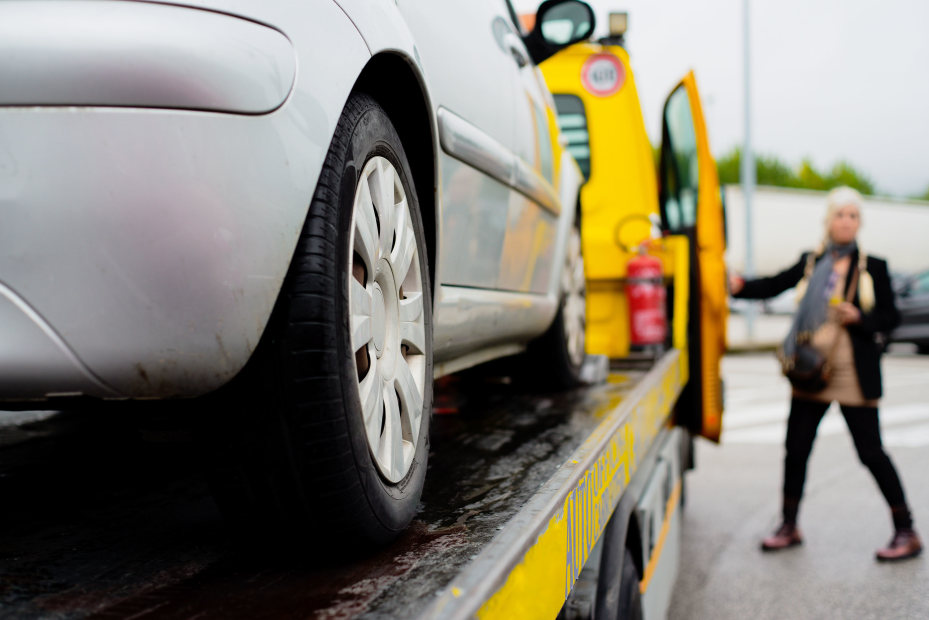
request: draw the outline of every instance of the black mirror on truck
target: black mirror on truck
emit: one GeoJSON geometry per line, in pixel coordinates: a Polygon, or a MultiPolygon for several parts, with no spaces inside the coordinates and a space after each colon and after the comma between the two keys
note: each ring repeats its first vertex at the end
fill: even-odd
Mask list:
{"type": "Polygon", "coordinates": [[[534,26],[531,32],[524,37],[524,42],[534,63],[539,64],[565,47],[589,38],[597,25],[593,10],[587,3],[580,0],[547,0],[538,7],[534,26]]]}

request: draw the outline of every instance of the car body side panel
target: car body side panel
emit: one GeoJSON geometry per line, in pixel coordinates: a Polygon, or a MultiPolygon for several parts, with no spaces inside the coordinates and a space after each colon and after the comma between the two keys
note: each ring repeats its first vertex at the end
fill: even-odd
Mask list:
{"type": "MultiPolygon", "coordinates": [[[[444,92],[465,112],[477,105],[485,132],[504,143],[515,158],[520,151],[512,122],[517,81],[502,77],[516,71],[511,55],[496,47],[487,50],[493,64],[482,66],[469,57],[461,65],[468,75],[441,75],[438,90],[425,74],[423,47],[414,45],[408,18],[432,3],[373,3],[368,0],[319,1],[296,16],[293,3],[238,0],[190,0],[179,4],[235,15],[280,29],[293,46],[298,72],[287,100],[270,114],[254,115],[132,107],[0,107],[0,248],[0,284],[7,293],[0,332],[31,323],[17,350],[33,352],[28,359],[0,355],[0,399],[38,398],[62,392],[112,398],[192,397],[220,387],[241,369],[259,341],[286,274],[333,131],[350,92],[372,54],[400,54],[417,72],[433,117],[443,100],[434,94],[444,92]],[[13,365],[49,370],[24,393],[21,374],[12,372],[13,365]],[[474,78],[493,94],[479,101],[469,79],[474,78]],[[487,77],[489,67],[501,70],[495,79],[487,77]]],[[[473,182],[483,195],[461,205],[463,212],[493,204],[503,240],[482,288],[443,287],[442,269],[451,262],[439,260],[436,292],[436,361],[455,362],[522,345],[548,328],[557,309],[559,254],[573,219],[580,176],[573,161],[562,155],[552,136],[551,179],[543,155],[515,162],[511,183],[501,183],[444,154],[436,158],[438,253],[447,239],[462,232],[443,224],[453,188],[441,189],[463,168],[465,192],[473,182]],[[521,221],[525,213],[533,213],[534,222],[521,221]]],[[[442,52],[443,33],[426,31],[424,37],[442,52]]],[[[437,146],[435,118],[429,118],[437,146]]],[[[530,145],[539,154],[548,145],[530,145]]]]}
{"type": "Polygon", "coordinates": [[[469,356],[477,350],[510,343],[522,345],[548,328],[557,310],[557,303],[546,296],[442,285],[442,302],[438,308],[434,340],[436,369],[441,370],[441,363],[458,370],[469,365],[456,365],[447,363],[459,358],[469,356]]]}
{"type": "Polygon", "coordinates": [[[542,105],[531,97],[522,72],[528,71],[538,100],[545,96],[532,65],[520,69],[510,48],[519,44],[504,3],[486,0],[459,6],[419,0],[405,0],[398,4],[415,38],[430,85],[430,96],[439,121],[442,214],[434,345],[437,363],[506,341],[523,344],[547,329],[557,310],[559,249],[565,244],[574,213],[580,176],[575,167],[555,169],[561,162],[551,125],[539,112],[542,105]]]}
{"type": "MultiPolygon", "coordinates": [[[[416,41],[430,89],[431,102],[439,122],[439,131],[443,148],[449,146],[449,135],[461,135],[466,141],[475,137],[474,156],[488,148],[493,149],[492,157],[499,160],[501,156],[511,168],[515,137],[513,129],[517,77],[515,65],[498,38],[494,24],[503,22],[504,4],[493,0],[476,0],[470,3],[437,3],[430,0],[404,0],[398,6],[416,41]],[[447,122],[441,122],[440,109],[446,112],[447,122]]],[[[486,230],[489,237],[497,237],[505,230],[510,195],[514,190],[492,170],[482,167],[480,176],[474,169],[455,165],[446,157],[441,157],[442,179],[441,197],[443,216],[440,222],[444,242],[438,251],[439,283],[490,289],[496,288],[502,247],[500,243],[480,242],[484,253],[473,271],[467,268],[469,257],[456,254],[463,246],[451,240],[464,234],[451,224],[480,216],[480,221],[470,223],[470,231],[486,230]],[[453,164],[453,170],[444,169],[447,164],[453,164]],[[484,268],[487,263],[493,263],[493,268],[484,268]]],[[[443,151],[474,167],[475,161],[449,149],[443,151]]]]}
{"type": "Polygon", "coordinates": [[[506,342],[521,345],[546,329],[557,309],[547,295],[553,277],[551,266],[557,232],[555,216],[515,188],[522,183],[524,193],[545,194],[544,201],[557,212],[560,198],[551,186],[552,180],[534,172],[519,174],[517,158],[518,142],[512,126],[515,110],[514,97],[523,97],[514,79],[519,71],[501,43],[505,5],[483,0],[479,6],[442,5],[424,0],[404,0],[396,5],[368,0],[337,0],[359,29],[373,54],[394,50],[412,60],[428,86],[427,94],[437,138],[437,274],[434,354],[438,371],[465,367],[485,358],[480,352],[502,351],[506,342]],[[385,37],[383,23],[399,34],[385,37]],[[451,22],[460,26],[453,29],[440,27],[451,22]],[[468,55],[455,52],[457,48],[468,49],[468,55]],[[458,137],[460,149],[449,143],[458,137]],[[481,164],[481,156],[494,156],[481,164]]]}
{"type": "MultiPolygon", "coordinates": [[[[288,24],[287,35],[296,50],[300,72],[289,99],[275,113],[259,116],[126,108],[4,108],[0,110],[0,205],[4,223],[0,230],[2,283],[59,335],[79,361],[109,389],[88,387],[88,395],[139,397],[192,396],[220,387],[242,367],[257,344],[286,273],[337,120],[355,80],[370,55],[357,30],[335,3],[317,2],[306,19],[286,21],[285,2],[250,4],[250,17],[288,24]]],[[[0,398],[22,398],[20,387],[6,368],[0,368],[0,398]]],[[[51,393],[59,391],[54,373],[44,377],[51,393]]]]}

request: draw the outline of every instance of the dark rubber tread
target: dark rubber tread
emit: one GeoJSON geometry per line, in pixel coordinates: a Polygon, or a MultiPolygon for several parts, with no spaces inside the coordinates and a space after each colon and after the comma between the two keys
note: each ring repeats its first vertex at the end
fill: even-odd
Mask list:
{"type": "Polygon", "coordinates": [[[581,365],[575,365],[571,359],[567,346],[563,316],[565,299],[562,295],[556,316],[548,330],[540,337],[529,343],[526,353],[518,362],[527,369],[525,375],[529,383],[545,390],[563,390],[581,386],[581,365]]]}
{"type": "Polygon", "coordinates": [[[429,417],[432,409],[431,306],[424,303],[428,355],[422,425],[413,464],[405,479],[390,485],[378,473],[368,450],[357,394],[357,380],[346,315],[351,209],[357,179],[367,160],[376,155],[387,157],[401,174],[418,240],[424,299],[431,299],[425,238],[411,173],[400,139],[383,109],[369,95],[353,94],[347,102],[326,157],[293,260],[262,342],[246,367],[220,398],[221,405],[206,427],[213,475],[211,481],[217,501],[240,533],[329,547],[360,548],[386,543],[404,530],[414,516],[422,489],[428,452],[429,417]]]}

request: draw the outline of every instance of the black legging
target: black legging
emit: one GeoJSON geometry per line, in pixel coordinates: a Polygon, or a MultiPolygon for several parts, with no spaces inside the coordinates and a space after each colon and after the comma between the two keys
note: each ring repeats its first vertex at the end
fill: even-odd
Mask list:
{"type": "MultiPolygon", "coordinates": [[[[893,513],[896,527],[912,527],[901,482],[894,466],[882,446],[877,408],[840,405],[841,410],[852,436],[860,460],[872,473],[893,513]]],[[[794,398],[791,403],[785,446],[786,450],[784,469],[784,517],[786,521],[795,522],[799,501],[802,496],[808,460],[819,424],[829,407],[830,403],[794,398]]]]}

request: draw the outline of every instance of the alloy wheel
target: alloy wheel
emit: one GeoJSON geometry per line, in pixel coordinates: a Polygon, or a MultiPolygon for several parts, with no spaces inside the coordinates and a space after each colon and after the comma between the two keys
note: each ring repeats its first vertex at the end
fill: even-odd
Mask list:
{"type": "Polygon", "coordinates": [[[422,272],[409,204],[398,171],[388,159],[376,155],[365,164],[357,185],[353,204],[349,285],[349,298],[351,341],[357,373],[357,386],[369,450],[381,475],[392,484],[401,481],[410,470],[422,421],[426,362],[425,321],[422,272]]]}
{"type": "Polygon", "coordinates": [[[586,307],[586,287],[580,231],[576,228],[572,228],[566,249],[566,256],[561,285],[564,301],[563,312],[564,332],[568,354],[573,365],[578,367],[583,363],[585,355],[586,307]]]}

